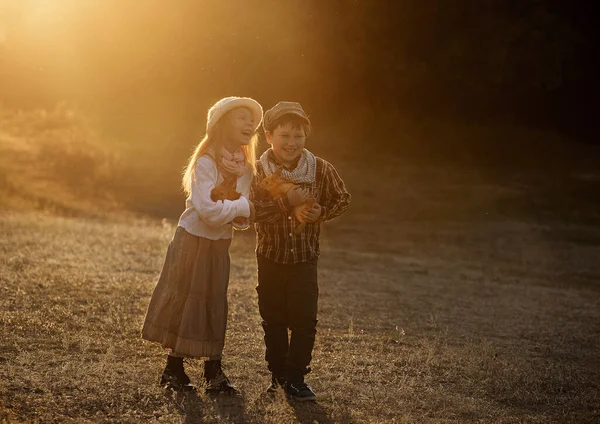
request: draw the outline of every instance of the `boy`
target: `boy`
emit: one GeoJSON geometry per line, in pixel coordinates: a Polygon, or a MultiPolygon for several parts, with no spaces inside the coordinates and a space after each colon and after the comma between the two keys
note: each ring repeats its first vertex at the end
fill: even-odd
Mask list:
{"type": "Polygon", "coordinates": [[[258,292],[259,308],[265,335],[266,359],[273,378],[267,392],[275,392],[278,387],[283,387],[289,396],[301,401],[316,400],[316,395],[304,381],[304,375],[308,373],[316,334],[318,293],[317,274],[317,262],[319,254],[320,223],[329,221],[345,212],[350,204],[350,195],[333,166],[304,148],[311,127],[309,119],[298,102],[280,102],[265,113],[263,122],[267,143],[271,146],[256,163],[257,173],[252,185],[250,197],[256,208],[255,227],[257,232],[258,292]],[[262,180],[279,170],[284,179],[295,184],[282,198],[274,201],[260,185],[262,180]],[[298,235],[294,229],[300,224],[292,210],[294,206],[304,204],[308,199],[315,202],[301,213],[306,225],[298,235]],[[288,329],[292,331],[288,341],[288,329]]]}

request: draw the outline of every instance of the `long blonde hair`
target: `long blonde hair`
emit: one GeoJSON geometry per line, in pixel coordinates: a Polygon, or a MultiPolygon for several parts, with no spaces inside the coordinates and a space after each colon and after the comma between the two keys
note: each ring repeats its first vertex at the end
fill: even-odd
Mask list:
{"type": "MultiPolygon", "coordinates": [[[[210,148],[214,146],[218,148],[223,144],[221,133],[221,128],[224,121],[222,117],[205,135],[195,148],[188,161],[188,163],[184,170],[182,180],[182,187],[187,197],[191,194],[191,187],[196,178],[195,171],[195,165],[199,157],[207,153],[210,148]]],[[[256,155],[256,149],[258,142],[258,132],[251,137],[249,144],[240,146],[245,156],[246,164],[252,169],[253,175],[256,171],[255,165],[256,155]]],[[[212,158],[217,162],[218,158],[212,158]]]]}

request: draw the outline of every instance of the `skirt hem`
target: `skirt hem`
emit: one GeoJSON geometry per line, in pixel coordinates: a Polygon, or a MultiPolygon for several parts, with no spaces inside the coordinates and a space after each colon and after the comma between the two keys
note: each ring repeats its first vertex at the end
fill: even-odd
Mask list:
{"type": "Polygon", "coordinates": [[[142,331],[142,338],[149,341],[160,343],[163,348],[170,349],[174,352],[190,357],[198,358],[201,357],[213,357],[221,355],[224,345],[224,340],[199,340],[189,339],[173,333],[168,332],[167,330],[146,322],[142,331]]]}

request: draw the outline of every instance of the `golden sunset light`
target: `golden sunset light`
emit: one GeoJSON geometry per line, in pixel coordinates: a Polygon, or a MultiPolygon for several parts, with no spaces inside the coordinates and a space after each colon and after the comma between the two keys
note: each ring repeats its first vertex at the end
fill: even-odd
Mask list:
{"type": "Polygon", "coordinates": [[[469,0],[0,0],[0,423],[375,423],[600,423],[599,361],[600,319],[600,146],[596,111],[600,109],[599,2],[469,0]]]}

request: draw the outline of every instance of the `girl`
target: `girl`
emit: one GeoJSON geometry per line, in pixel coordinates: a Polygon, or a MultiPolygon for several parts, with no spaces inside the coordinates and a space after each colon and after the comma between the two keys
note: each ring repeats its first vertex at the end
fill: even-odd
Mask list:
{"type": "Polygon", "coordinates": [[[254,215],[254,206],[249,200],[249,191],[255,168],[256,131],[262,119],[262,106],[252,98],[226,97],[209,108],[205,136],[195,149],[184,172],[182,186],[187,195],[186,206],[167,252],[165,263],[149,304],[142,332],[143,339],[160,343],[165,348],[170,349],[165,369],[160,380],[160,385],[179,391],[195,390],[183,368],[183,357],[205,357],[204,372],[207,392],[235,394],[236,390],[224,374],[221,365],[221,357],[224,344],[227,315],[227,292],[230,267],[229,248],[232,237],[232,223],[237,228],[247,228],[254,215]],[[237,178],[237,190],[242,195],[236,200],[211,200],[211,191],[226,178],[237,178]]]}

